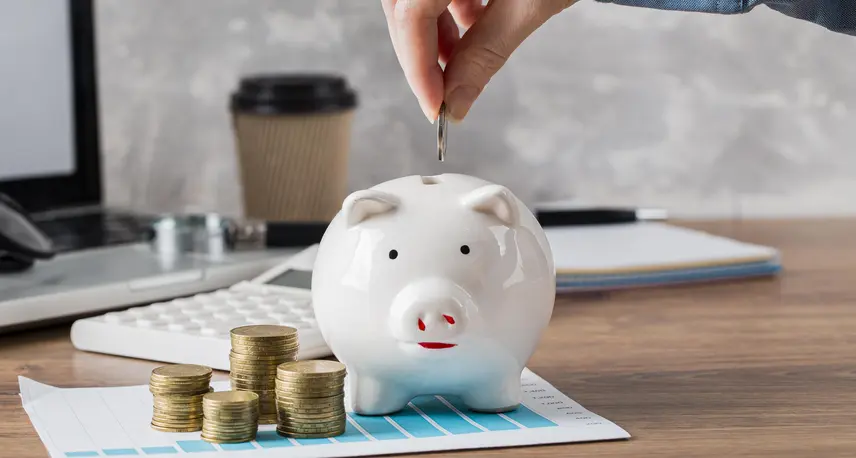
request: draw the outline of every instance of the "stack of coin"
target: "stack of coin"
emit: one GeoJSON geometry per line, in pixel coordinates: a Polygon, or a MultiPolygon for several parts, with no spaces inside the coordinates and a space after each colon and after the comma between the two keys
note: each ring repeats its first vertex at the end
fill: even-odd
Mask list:
{"type": "Polygon", "coordinates": [[[285,363],[278,366],[276,378],[277,432],[285,436],[299,438],[317,438],[337,436],[344,433],[346,424],[344,401],[344,383],[346,368],[342,363],[325,360],[307,360],[295,362],[285,363]]]}
{"type": "Polygon", "coordinates": [[[255,439],[258,429],[259,407],[259,396],[255,393],[247,391],[223,391],[206,394],[203,399],[204,422],[202,428],[201,438],[209,442],[226,443],[234,443],[247,442],[255,439]]]}
{"type": "Polygon", "coordinates": [[[285,362],[295,361],[298,350],[298,337],[296,329],[288,326],[264,325],[250,325],[231,329],[230,376],[232,390],[254,391],[259,397],[259,424],[277,424],[275,389],[276,367],[285,362]]]}
{"type": "Polygon", "coordinates": [[[152,371],[150,378],[150,391],[153,395],[153,413],[151,425],[155,430],[166,432],[187,432],[198,431],[202,428],[203,420],[202,400],[204,395],[214,390],[210,385],[212,374],[212,369],[205,366],[186,364],[177,364],[158,367],[152,371]]]}

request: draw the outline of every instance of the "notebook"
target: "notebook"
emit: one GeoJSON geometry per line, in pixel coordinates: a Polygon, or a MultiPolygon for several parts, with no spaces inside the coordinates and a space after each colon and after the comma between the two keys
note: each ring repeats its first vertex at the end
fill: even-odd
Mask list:
{"type": "Polygon", "coordinates": [[[642,287],[684,283],[714,281],[776,275],[781,269],[781,256],[775,248],[748,243],[695,230],[657,222],[636,222],[638,223],[583,226],[546,227],[545,231],[553,252],[557,274],[557,291],[597,290],[642,287]]]}

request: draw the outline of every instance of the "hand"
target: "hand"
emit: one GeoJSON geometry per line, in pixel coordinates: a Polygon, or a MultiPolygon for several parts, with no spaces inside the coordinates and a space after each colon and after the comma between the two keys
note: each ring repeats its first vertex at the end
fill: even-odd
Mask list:
{"type": "Polygon", "coordinates": [[[463,119],[492,76],[502,67],[515,49],[530,35],[550,18],[573,4],[577,0],[492,0],[484,7],[481,0],[382,0],[393,46],[408,82],[427,118],[433,123],[437,117],[441,103],[445,100],[451,119],[458,121],[463,119]],[[459,26],[467,31],[462,38],[459,34],[459,26]],[[445,64],[445,72],[440,66],[445,64]]]}

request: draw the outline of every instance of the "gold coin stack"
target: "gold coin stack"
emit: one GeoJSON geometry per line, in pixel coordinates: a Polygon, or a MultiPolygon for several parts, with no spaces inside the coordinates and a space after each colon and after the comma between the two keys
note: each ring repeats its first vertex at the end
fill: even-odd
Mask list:
{"type": "Polygon", "coordinates": [[[206,394],[203,399],[203,408],[204,418],[202,428],[201,438],[209,442],[226,443],[234,443],[247,442],[255,439],[258,429],[259,407],[259,396],[255,393],[248,391],[224,391],[206,394]]]}
{"type": "Polygon", "coordinates": [[[275,388],[276,367],[285,362],[295,361],[299,346],[297,330],[289,326],[265,325],[251,325],[231,329],[230,376],[232,390],[252,391],[259,396],[259,424],[277,424],[275,388]]]}
{"type": "Polygon", "coordinates": [[[211,368],[199,365],[183,364],[177,364],[158,367],[152,371],[150,378],[150,391],[153,396],[153,412],[151,424],[153,429],[165,432],[189,432],[198,431],[202,428],[203,420],[202,400],[204,395],[214,390],[210,385],[212,374],[211,368]]]}
{"type": "Polygon", "coordinates": [[[277,369],[276,379],[277,431],[280,435],[297,438],[318,438],[338,436],[344,433],[346,425],[346,417],[344,403],[344,381],[346,369],[342,363],[325,360],[307,360],[280,364],[277,369]]]}

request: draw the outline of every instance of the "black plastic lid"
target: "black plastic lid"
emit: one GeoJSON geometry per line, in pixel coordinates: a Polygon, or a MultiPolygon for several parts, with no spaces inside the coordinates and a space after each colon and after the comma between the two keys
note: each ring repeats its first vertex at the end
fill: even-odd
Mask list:
{"type": "Polygon", "coordinates": [[[357,97],[355,91],[350,88],[344,77],[326,74],[276,74],[272,75],[253,75],[242,78],[237,91],[231,96],[231,111],[258,114],[297,114],[334,112],[352,109],[357,106],[357,97]]]}

